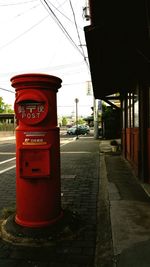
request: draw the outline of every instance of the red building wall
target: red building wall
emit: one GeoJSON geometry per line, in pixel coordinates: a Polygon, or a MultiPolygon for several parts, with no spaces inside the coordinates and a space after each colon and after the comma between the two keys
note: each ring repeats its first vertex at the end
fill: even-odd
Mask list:
{"type": "Polygon", "coordinates": [[[136,174],[138,175],[139,163],[139,128],[126,128],[126,156],[127,160],[131,163],[134,169],[136,174]]]}
{"type": "Polygon", "coordinates": [[[148,155],[147,159],[148,171],[148,182],[150,182],[150,128],[148,128],[147,133],[147,141],[148,155]]]}

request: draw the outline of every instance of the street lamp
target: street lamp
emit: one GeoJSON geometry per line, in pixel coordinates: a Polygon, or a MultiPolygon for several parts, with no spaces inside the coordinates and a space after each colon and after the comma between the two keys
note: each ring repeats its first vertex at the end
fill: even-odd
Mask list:
{"type": "Polygon", "coordinates": [[[79,100],[76,98],[75,97],[76,109],[76,139],[80,138],[78,136],[78,104],[79,100]]]}

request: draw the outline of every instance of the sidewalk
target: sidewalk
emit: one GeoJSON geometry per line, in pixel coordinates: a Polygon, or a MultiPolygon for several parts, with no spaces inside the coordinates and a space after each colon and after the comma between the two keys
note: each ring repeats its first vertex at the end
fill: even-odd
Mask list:
{"type": "MultiPolygon", "coordinates": [[[[101,160],[106,168],[106,173],[100,178],[104,179],[107,184],[109,194],[110,210],[110,214],[112,234],[113,247],[114,257],[114,266],[121,267],[150,267],[150,201],[149,195],[144,191],[143,187],[134,175],[130,166],[128,162],[123,159],[121,155],[111,153],[109,150],[109,144],[105,141],[101,141],[101,160]]],[[[148,186],[144,186],[148,193],[150,185],[146,185],[148,186]]]]}
{"type": "MultiPolygon", "coordinates": [[[[93,137],[82,137],[61,147],[61,168],[62,208],[71,210],[81,218],[84,226],[78,231],[76,235],[64,238],[64,239],[46,246],[35,247],[16,245],[0,240],[0,267],[93,267],[150,267],[150,198],[134,175],[130,166],[122,157],[119,153],[111,153],[110,140],[94,140],[93,137]]],[[[0,180],[0,211],[5,207],[11,207],[15,205],[15,169],[1,175],[0,180]]],[[[0,212],[0,220],[2,215],[0,212]]]]}
{"type": "MultiPolygon", "coordinates": [[[[82,137],[61,147],[61,170],[62,192],[62,209],[68,209],[79,215],[82,221],[82,226],[73,237],[72,235],[68,236],[68,229],[66,228],[67,237],[59,241],[57,240],[46,246],[38,247],[34,247],[10,244],[0,239],[0,267],[45,267],[93,267],[94,265],[96,234],[96,211],[99,177],[99,140],[95,140],[91,137],[82,137]]],[[[14,169],[1,175],[0,180],[0,210],[4,207],[12,207],[15,203],[15,169],[14,169]]]]}
{"type": "Polygon", "coordinates": [[[9,140],[14,140],[15,138],[15,132],[13,131],[0,131],[0,142],[1,142],[9,140]]]}

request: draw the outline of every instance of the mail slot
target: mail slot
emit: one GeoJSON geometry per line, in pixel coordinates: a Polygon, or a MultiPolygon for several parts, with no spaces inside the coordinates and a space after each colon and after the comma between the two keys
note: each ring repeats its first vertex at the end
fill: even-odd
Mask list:
{"type": "Polygon", "coordinates": [[[15,114],[18,122],[16,129],[16,204],[17,208],[15,220],[19,225],[27,227],[45,227],[54,223],[63,216],[61,205],[61,193],[60,170],[60,144],[59,129],[57,125],[56,93],[61,86],[61,79],[57,77],[45,74],[23,74],[12,77],[10,82],[16,91],[16,97],[14,105],[15,114]]]}

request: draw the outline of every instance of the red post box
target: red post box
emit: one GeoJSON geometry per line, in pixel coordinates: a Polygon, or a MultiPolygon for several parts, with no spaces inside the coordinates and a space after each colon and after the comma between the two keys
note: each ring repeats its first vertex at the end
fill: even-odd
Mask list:
{"type": "Polygon", "coordinates": [[[16,117],[18,124],[16,128],[16,204],[17,208],[16,213],[15,220],[19,225],[29,227],[44,227],[50,225],[60,219],[62,215],[61,202],[60,164],[60,153],[59,130],[57,126],[57,119],[56,96],[57,91],[61,86],[61,80],[57,77],[45,74],[37,74],[24,74],[15,76],[11,78],[11,84],[16,90],[16,97],[14,106],[16,117]]]}

